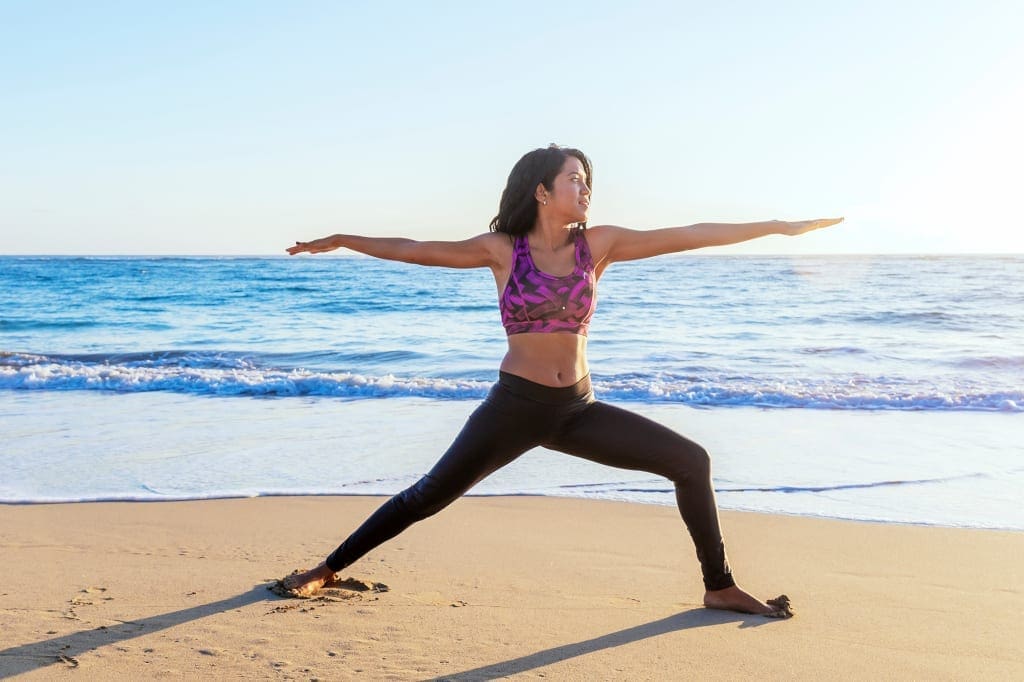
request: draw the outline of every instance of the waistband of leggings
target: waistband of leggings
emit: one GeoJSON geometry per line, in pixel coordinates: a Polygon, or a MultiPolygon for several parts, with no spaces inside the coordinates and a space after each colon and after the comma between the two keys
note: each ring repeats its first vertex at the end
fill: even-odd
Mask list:
{"type": "Polygon", "coordinates": [[[563,387],[552,387],[537,383],[507,372],[499,371],[499,384],[515,394],[537,402],[552,404],[565,403],[584,396],[590,393],[592,389],[590,375],[588,374],[571,386],[563,387]]]}

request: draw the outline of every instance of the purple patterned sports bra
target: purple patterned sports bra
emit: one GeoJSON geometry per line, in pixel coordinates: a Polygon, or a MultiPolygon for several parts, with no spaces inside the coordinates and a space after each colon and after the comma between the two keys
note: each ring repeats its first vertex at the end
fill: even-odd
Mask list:
{"type": "Polygon", "coordinates": [[[527,237],[523,234],[515,238],[511,271],[507,284],[499,300],[502,322],[508,334],[569,332],[586,336],[591,318],[596,307],[596,285],[593,262],[586,238],[581,229],[572,231],[575,248],[576,267],[570,275],[559,277],[542,272],[534,265],[527,237]]]}

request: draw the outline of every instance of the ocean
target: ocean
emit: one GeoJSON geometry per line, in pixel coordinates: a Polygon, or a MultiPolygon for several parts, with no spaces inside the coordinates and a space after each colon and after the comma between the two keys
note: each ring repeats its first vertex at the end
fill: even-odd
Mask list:
{"type": "MultiPolygon", "coordinates": [[[[495,379],[505,345],[491,272],[418,267],[355,256],[321,257],[0,257],[0,503],[29,503],[107,500],[160,500],[263,495],[391,494],[414,482],[440,455],[495,379]]],[[[1024,530],[1024,256],[736,256],[685,254],[611,266],[602,279],[588,347],[596,396],[662,421],[706,446],[713,454],[716,491],[722,508],[900,523],[1024,530]]],[[[471,494],[555,495],[674,505],[671,487],[658,477],[607,468],[539,448],[477,486],[471,494]]]]}

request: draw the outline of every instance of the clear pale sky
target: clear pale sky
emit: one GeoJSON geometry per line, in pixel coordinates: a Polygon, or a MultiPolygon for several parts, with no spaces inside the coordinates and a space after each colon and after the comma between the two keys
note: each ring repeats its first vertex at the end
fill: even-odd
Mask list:
{"type": "Polygon", "coordinates": [[[645,228],[694,223],[847,216],[843,225],[799,238],[772,237],[718,252],[767,253],[1024,253],[1024,227],[1019,206],[1024,178],[1024,1],[869,1],[492,3],[488,2],[61,2],[9,0],[0,4],[0,254],[279,254],[290,243],[340,231],[457,240],[486,230],[512,164],[525,152],[552,142],[582,148],[596,164],[591,222],[645,228]]]}

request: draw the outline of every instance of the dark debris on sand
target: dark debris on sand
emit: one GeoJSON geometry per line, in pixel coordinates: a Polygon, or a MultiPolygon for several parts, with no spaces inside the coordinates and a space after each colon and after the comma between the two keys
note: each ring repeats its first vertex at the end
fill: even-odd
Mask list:
{"type": "Polygon", "coordinates": [[[790,600],[787,595],[781,595],[773,599],[768,599],[766,603],[770,606],[774,607],[775,611],[763,615],[773,618],[790,618],[794,616],[790,600]]]}

